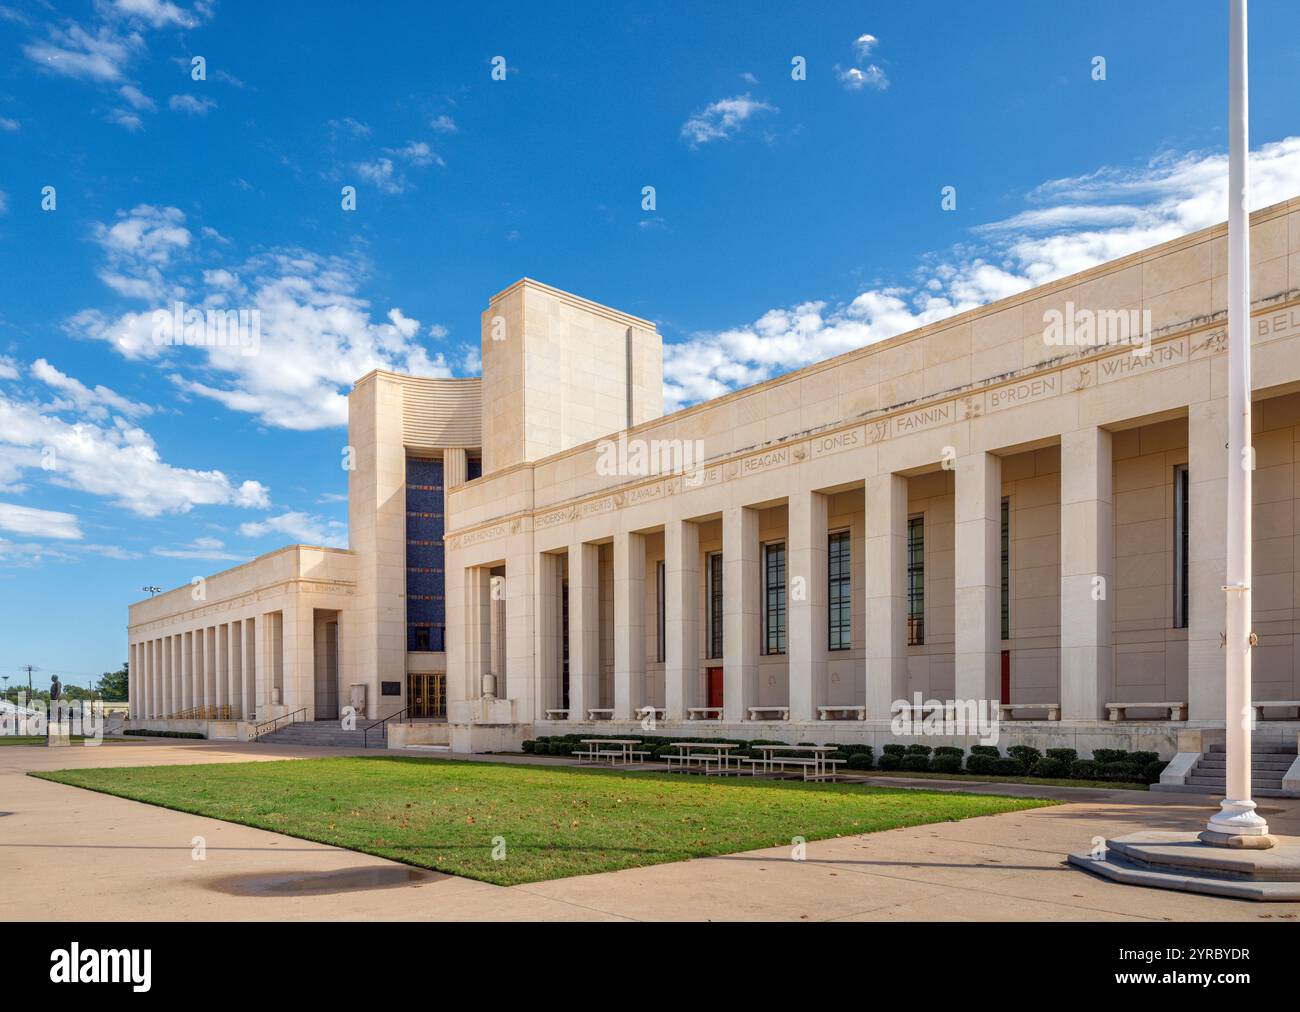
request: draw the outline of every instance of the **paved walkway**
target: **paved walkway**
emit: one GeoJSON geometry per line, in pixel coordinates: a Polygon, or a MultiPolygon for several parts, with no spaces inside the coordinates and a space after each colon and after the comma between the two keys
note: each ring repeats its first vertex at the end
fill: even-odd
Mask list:
{"type": "MultiPolygon", "coordinates": [[[[407,868],[379,858],[26,777],[26,771],[89,766],[196,764],[348,754],[346,750],[189,742],[143,741],[57,749],[0,745],[0,920],[298,919],[557,920],[643,919],[942,920],[1300,920],[1300,904],[1260,904],[1110,884],[1063,865],[1066,852],[1088,848],[1092,840],[1143,828],[1197,829],[1217,806],[1207,797],[1116,791],[1078,791],[1014,785],[989,785],[991,792],[1081,798],[1064,806],[810,843],[801,863],[779,848],[506,888],[407,868]],[[206,859],[193,859],[195,836],[206,842],[206,859]]],[[[1276,832],[1300,836],[1300,801],[1268,801],[1261,805],[1276,832]]],[[[916,781],[928,790],[947,786],[933,781],[916,781]]]]}

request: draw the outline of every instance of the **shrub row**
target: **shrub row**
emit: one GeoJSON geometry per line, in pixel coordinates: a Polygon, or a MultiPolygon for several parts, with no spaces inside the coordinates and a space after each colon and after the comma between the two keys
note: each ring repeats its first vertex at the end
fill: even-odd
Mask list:
{"type": "MultiPolygon", "coordinates": [[[[1079,759],[1076,749],[1050,748],[1043,751],[1028,745],[1011,746],[1004,757],[996,746],[972,745],[967,756],[961,747],[893,743],[884,745],[877,763],[873,748],[867,744],[836,744],[829,758],[845,760],[849,770],[872,770],[1004,776],[1017,776],[1152,784],[1158,780],[1166,765],[1155,752],[1096,749],[1092,759],[1079,759]]],[[[781,745],[786,743],[773,740],[722,739],[702,737],[635,735],[655,759],[674,751],[672,741],[737,744],[731,755],[758,759],[764,754],[751,746],[764,744],[781,745]]],[[[530,754],[567,756],[582,748],[580,739],[595,736],[585,733],[556,736],[542,736],[522,742],[523,751],[530,754]]],[[[799,755],[778,750],[775,755],[799,755]]],[[[198,736],[166,731],[179,736],[198,736]]]]}
{"type": "Polygon", "coordinates": [[[126,729],[122,733],[126,735],[169,738],[204,739],[204,734],[196,732],[144,729],[126,729]]]}

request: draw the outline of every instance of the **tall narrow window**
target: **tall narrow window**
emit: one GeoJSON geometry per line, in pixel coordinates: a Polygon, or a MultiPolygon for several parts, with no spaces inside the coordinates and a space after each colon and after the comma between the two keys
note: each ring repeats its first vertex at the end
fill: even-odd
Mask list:
{"type": "Polygon", "coordinates": [[[924,515],[909,517],[907,529],[907,574],[908,608],[907,631],[909,645],[924,645],[924,515]]]}
{"type": "Polygon", "coordinates": [[[849,650],[852,645],[851,560],[850,531],[831,532],[828,537],[828,650],[849,650]]]}
{"type": "Polygon", "coordinates": [[[707,575],[708,581],[709,619],[709,658],[714,659],[723,658],[723,558],[720,552],[709,555],[707,575]]]}
{"type": "Polygon", "coordinates": [[[1010,500],[1004,497],[1001,501],[1001,550],[1000,569],[1001,627],[1000,635],[1002,640],[1010,640],[1010,570],[1009,566],[1010,544],[1010,500]]]}
{"type": "Polygon", "coordinates": [[[764,594],[765,598],[764,621],[764,654],[777,655],[786,653],[787,622],[786,547],[783,542],[764,545],[764,594]]]}
{"type": "Polygon", "coordinates": [[[1189,612],[1189,481],[1187,464],[1175,467],[1175,576],[1174,599],[1175,607],[1174,628],[1187,628],[1189,612]]]}
{"type": "Polygon", "coordinates": [[[656,564],[656,633],[657,643],[656,658],[658,662],[663,663],[666,659],[666,627],[665,614],[666,592],[666,569],[664,560],[659,560],[656,564]]]}

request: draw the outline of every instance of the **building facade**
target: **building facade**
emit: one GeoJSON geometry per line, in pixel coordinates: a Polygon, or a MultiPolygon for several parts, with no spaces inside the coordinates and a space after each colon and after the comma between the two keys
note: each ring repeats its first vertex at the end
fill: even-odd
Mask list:
{"type": "MultiPolygon", "coordinates": [[[[171,720],[201,705],[233,706],[227,717],[262,720],[304,708],[311,719],[336,719],[340,699],[375,720],[408,707],[436,673],[449,742],[467,750],[503,749],[532,734],[659,725],[786,740],[889,741],[899,701],[985,701],[1005,718],[1002,739],[1091,749],[1103,744],[1173,753],[1180,729],[1222,727],[1226,441],[1226,227],[1215,227],[666,416],[662,412],[662,345],[653,324],[525,279],[493,298],[482,317],[483,380],[423,380],[372,372],[350,395],[349,551],[292,546],[208,579],[204,602],[184,587],[131,608],[132,717],[171,720]]],[[[1255,699],[1264,702],[1260,734],[1295,741],[1300,680],[1300,199],[1252,216],[1255,699]]]]}

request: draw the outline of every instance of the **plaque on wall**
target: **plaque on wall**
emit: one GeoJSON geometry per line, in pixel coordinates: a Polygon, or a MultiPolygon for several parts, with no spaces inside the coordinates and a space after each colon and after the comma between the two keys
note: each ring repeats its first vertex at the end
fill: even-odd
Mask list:
{"type": "Polygon", "coordinates": [[[381,684],[381,695],[386,696],[400,696],[401,692],[400,682],[396,681],[383,681],[381,684]]]}

